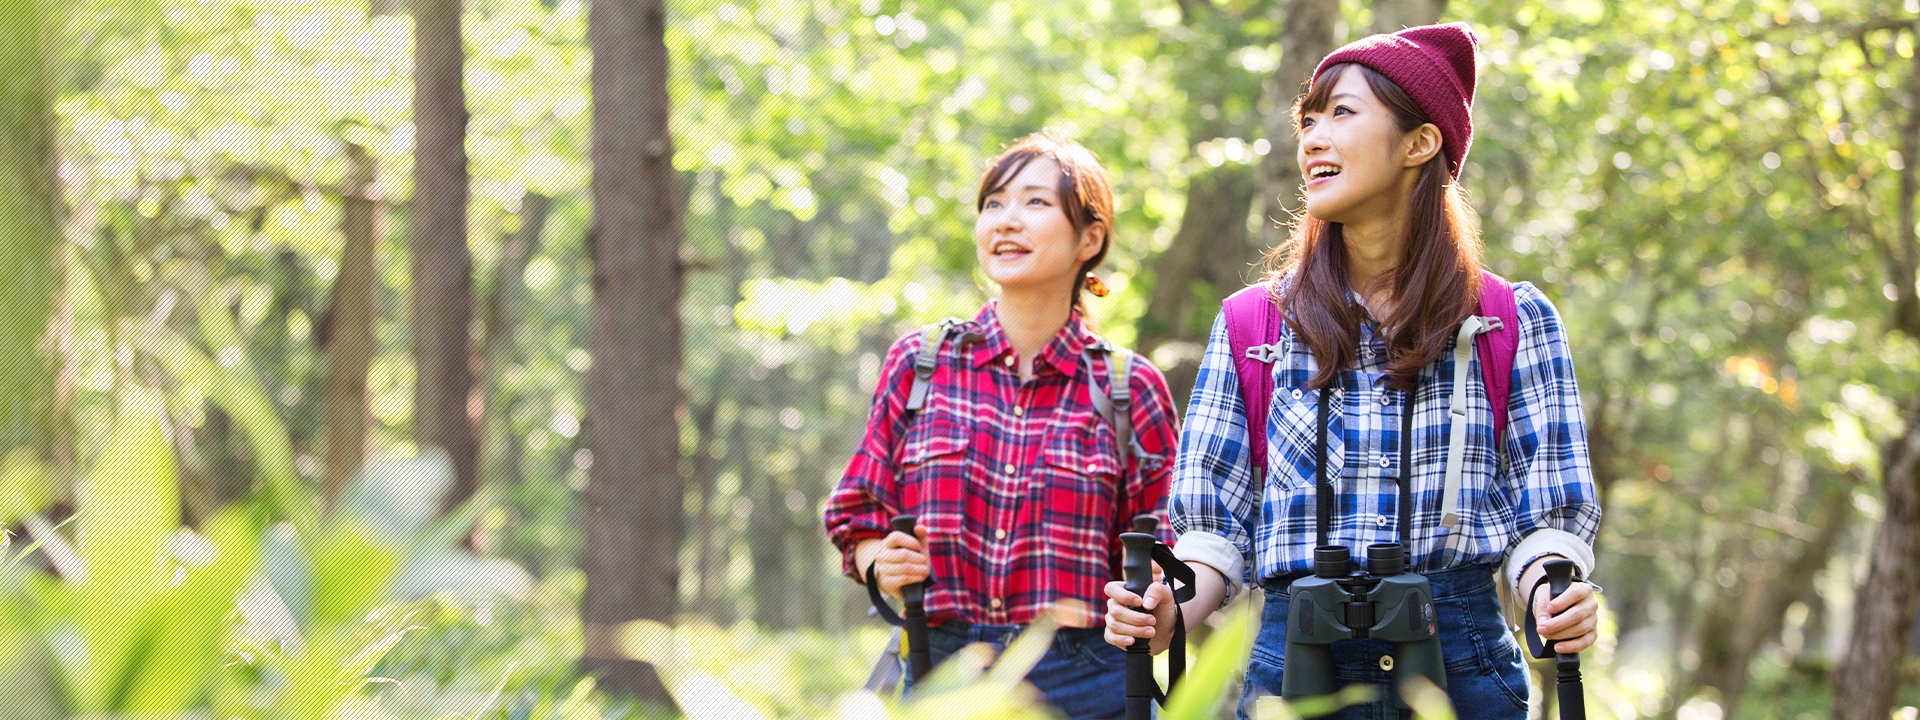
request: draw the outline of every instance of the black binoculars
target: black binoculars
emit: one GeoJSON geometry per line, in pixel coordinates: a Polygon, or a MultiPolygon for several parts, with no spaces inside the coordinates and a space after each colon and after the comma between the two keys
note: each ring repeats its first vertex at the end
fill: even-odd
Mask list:
{"type": "Polygon", "coordinates": [[[1393,650],[1381,665],[1392,674],[1396,706],[1406,707],[1400,692],[1411,677],[1423,677],[1444,691],[1447,685],[1430,584],[1426,577],[1406,571],[1405,551],[1398,542],[1369,545],[1366,570],[1355,569],[1348,547],[1327,544],[1315,548],[1314,575],[1293,581],[1289,588],[1290,603],[1281,696],[1290,699],[1327,695],[1337,692],[1332,645],[1342,640],[1371,637],[1393,643],[1393,650]]]}

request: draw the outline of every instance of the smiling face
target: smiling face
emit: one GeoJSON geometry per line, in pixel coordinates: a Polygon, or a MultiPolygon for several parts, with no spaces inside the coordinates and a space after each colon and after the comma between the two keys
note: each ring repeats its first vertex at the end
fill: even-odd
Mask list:
{"type": "Polygon", "coordinates": [[[1082,265],[1099,253],[1104,237],[1104,224],[1097,222],[1077,232],[1064,210],[1061,189],[1063,174],[1060,163],[1044,155],[1035,157],[998,189],[984,196],[975,228],[977,259],[986,276],[1005,291],[1026,292],[1037,290],[1067,292],[1079,282],[1082,265]]]}
{"type": "Polygon", "coordinates": [[[1312,217],[1330,222],[1346,223],[1396,214],[1403,210],[1420,167],[1437,156],[1440,143],[1437,127],[1427,123],[1404,129],[1394,110],[1379,99],[1363,73],[1350,66],[1335,66],[1319,82],[1334,81],[1324,103],[1312,110],[1303,107],[1299,114],[1300,140],[1296,156],[1306,184],[1306,210],[1312,217]]]}

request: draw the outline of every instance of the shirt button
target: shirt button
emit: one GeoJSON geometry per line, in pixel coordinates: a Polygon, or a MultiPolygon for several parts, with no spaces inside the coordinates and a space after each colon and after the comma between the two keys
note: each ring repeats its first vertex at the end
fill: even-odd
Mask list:
{"type": "Polygon", "coordinates": [[[1001,598],[995,597],[990,600],[990,606],[995,609],[1002,608],[1003,603],[1001,598]]]}
{"type": "Polygon", "coordinates": [[[1302,391],[1298,389],[1294,389],[1291,394],[1293,399],[1300,400],[1303,396],[1302,391]]]}
{"type": "Polygon", "coordinates": [[[1015,357],[1009,355],[1004,358],[1003,362],[1005,366],[1012,367],[1015,363],[1015,357]]]}
{"type": "Polygon", "coordinates": [[[1007,538],[1007,532],[1003,529],[997,529],[995,532],[996,539],[1003,540],[1007,538]]]}
{"type": "Polygon", "coordinates": [[[1378,661],[1378,665],[1382,671],[1392,671],[1394,664],[1393,658],[1388,655],[1382,655],[1378,661]]]}
{"type": "Polygon", "coordinates": [[[1091,473],[1097,472],[1098,468],[1097,463],[1088,463],[1086,467],[1086,472],[1091,473]]]}
{"type": "Polygon", "coordinates": [[[1005,474],[1011,475],[1015,473],[1016,469],[1014,465],[1010,464],[1006,464],[1004,467],[1005,474]]]}
{"type": "Polygon", "coordinates": [[[1390,460],[1386,455],[1381,455],[1378,460],[1378,465],[1382,468],[1388,468],[1390,464],[1390,460]]]}
{"type": "Polygon", "coordinates": [[[1383,391],[1378,402],[1383,405],[1390,405],[1392,401],[1392,396],[1390,392],[1383,391]]]}
{"type": "Polygon", "coordinates": [[[1388,519],[1384,516],[1376,516],[1376,523],[1377,527],[1384,528],[1388,525],[1388,519]]]}
{"type": "Polygon", "coordinates": [[[1017,405],[1012,408],[1013,415],[1018,416],[1024,416],[1024,409],[1020,406],[1017,405]]]}

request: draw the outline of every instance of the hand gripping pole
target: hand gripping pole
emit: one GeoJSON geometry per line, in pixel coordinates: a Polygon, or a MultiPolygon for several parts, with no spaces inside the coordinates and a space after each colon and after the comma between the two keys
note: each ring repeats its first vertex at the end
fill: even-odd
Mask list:
{"type": "MultiPolygon", "coordinates": [[[[933,577],[922,583],[913,583],[902,587],[904,617],[889,607],[880,589],[871,563],[865,571],[867,591],[875,614],[891,625],[902,628],[902,637],[912,671],[911,678],[916,682],[923,680],[932,667],[930,649],[927,643],[928,627],[924,604],[925,588],[933,583],[933,577]]],[[[901,515],[891,519],[892,530],[914,536],[917,519],[915,515],[901,515]]]]}
{"type": "MultiPolygon", "coordinates": [[[[1537,659],[1556,659],[1558,708],[1560,720],[1585,720],[1584,690],[1577,653],[1557,653],[1553,648],[1554,642],[1541,639],[1537,631],[1530,591],[1526,613],[1526,627],[1530,650],[1537,659]]],[[[1549,586],[1550,597],[1557,597],[1566,592],[1575,580],[1577,567],[1570,559],[1552,559],[1543,564],[1546,575],[1541,582],[1549,586]]]]}
{"type": "MultiPolygon", "coordinates": [[[[1154,701],[1163,703],[1180,681],[1185,669],[1185,621],[1177,605],[1192,599],[1195,593],[1193,569],[1173,555],[1170,547],[1156,539],[1157,520],[1145,515],[1134,518],[1134,531],[1120,535],[1124,550],[1122,566],[1126,590],[1143,597],[1152,583],[1153,565],[1158,563],[1173,592],[1176,605],[1176,619],[1171,649],[1169,685],[1163,694],[1154,677],[1150,642],[1137,640],[1125,649],[1126,720],[1152,720],[1154,701]]],[[[1137,606],[1134,610],[1145,612],[1137,606]]]]}
{"type": "MultiPolygon", "coordinates": [[[[908,645],[909,664],[914,682],[923,682],[932,668],[931,653],[928,644],[928,625],[924,602],[924,583],[913,583],[901,587],[904,601],[903,633],[908,645]]],[[[914,536],[917,517],[912,515],[903,515],[892,518],[891,523],[893,531],[914,536]]]]}

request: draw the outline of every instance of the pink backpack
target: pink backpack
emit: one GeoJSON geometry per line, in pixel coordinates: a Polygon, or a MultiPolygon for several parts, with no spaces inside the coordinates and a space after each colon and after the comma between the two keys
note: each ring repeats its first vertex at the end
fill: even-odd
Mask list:
{"type": "MultiPolygon", "coordinates": [[[[1267,457],[1265,428],[1272,388],[1271,363],[1285,351],[1274,344],[1283,336],[1284,322],[1270,295],[1270,284],[1260,283],[1237,292],[1222,302],[1232,355],[1240,380],[1241,395],[1247,410],[1249,448],[1254,466],[1263,479],[1267,457]]],[[[1497,446],[1506,426],[1511,379],[1520,331],[1512,285],[1492,272],[1482,271],[1478,311],[1486,329],[1474,337],[1493,414],[1493,430],[1497,446]]]]}

